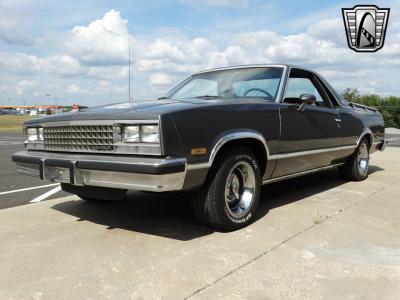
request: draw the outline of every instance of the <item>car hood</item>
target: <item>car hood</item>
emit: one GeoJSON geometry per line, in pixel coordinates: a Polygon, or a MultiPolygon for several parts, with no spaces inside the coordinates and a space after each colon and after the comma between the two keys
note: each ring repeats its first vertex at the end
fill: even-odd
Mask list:
{"type": "Polygon", "coordinates": [[[63,121],[82,120],[127,120],[131,119],[146,120],[158,119],[161,114],[165,114],[174,111],[189,108],[192,106],[196,106],[205,101],[197,101],[195,100],[191,101],[165,100],[155,100],[153,101],[149,100],[147,101],[136,101],[132,103],[126,102],[105,105],[84,109],[80,111],[56,114],[37,119],[35,119],[25,122],[28,124],[63,121]]]}
{"type": "Polygon", "coordinates": [[[218,105],[231,104],[249,103],[249,100],[243,101],[239,98],[231,99],[214,99],[210,100],[198,99],[193,99],[177,100],[173,99],[159,100],[136,101],[132,103],[126,102],[106,105],[89,108],[78,112],[73,112],[57,114],[27,121],[26,124],[64,121],[83,120],[158,120],[159,116],[165,114],[182,110],[201,107],[209,107],[218,105]]]}

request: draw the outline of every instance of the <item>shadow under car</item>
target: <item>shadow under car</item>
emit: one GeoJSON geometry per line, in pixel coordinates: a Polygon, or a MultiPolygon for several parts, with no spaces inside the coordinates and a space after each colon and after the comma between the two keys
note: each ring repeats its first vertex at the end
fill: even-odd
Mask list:
{"type": "MultiPolygon", "coordinates": [[[[118,228],[177,240],[186,241],[208,235],[214,232],[215,230],[202,224],[193,216],[188,194],[172,193],[149,193],[128,191],[123,201],[101,202],[67,201],[53,205],[52,209],[77,217],[79,221],[87,221],[106,226],[110,229],[118,228]]],[[[275,208],[299,201],[303,199],[339,186],[347,182],[338,177],[336,169],[325,171],[263,186],[259,205],[257,209],[255,221],[267,215],[269,211],[275,208]]],[[[383,170],[375,166],[370,166],[369,174],[383,170]]]]}

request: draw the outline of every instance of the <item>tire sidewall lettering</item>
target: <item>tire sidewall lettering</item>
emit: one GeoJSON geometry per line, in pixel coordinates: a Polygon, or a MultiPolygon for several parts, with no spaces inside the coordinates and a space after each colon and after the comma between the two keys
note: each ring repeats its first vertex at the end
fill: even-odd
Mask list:
{"type": "Polygon", "coordinates": [[[239,154],[241,155],[236,155],[234,158],[236,163],[237,162],[243,160],[249,162],[255,171],[256,170],[258,169],[258,165],[256,161],[249,155],[245,154],[239,154]]]}

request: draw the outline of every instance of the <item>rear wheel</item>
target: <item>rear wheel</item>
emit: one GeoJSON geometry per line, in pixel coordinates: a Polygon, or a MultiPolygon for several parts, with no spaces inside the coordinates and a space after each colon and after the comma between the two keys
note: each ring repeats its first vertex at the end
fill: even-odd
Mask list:
{"type": "Polygon", "coordinates": [[[356,150],[353,154],[348,160],[344,166],[339,167],[339,173],[342,178],[347,180],[356,181],[361,181],[367,178],[368,174],[369,164],[369,151],[370,147],[367,138],[363,138],[356,150]]]}
{"type": "Polygon", "coordinates": [[[253,153],[246,148],[236,148],[224,155],[212,168],[204,186],[200,190],[193,192],[192,202],[192,206],[194,213],[201,221],[221,230],[234,230],[247,226],[254,218],[254,212],[258,205],[260,194],[260,167],[253,153]]]}

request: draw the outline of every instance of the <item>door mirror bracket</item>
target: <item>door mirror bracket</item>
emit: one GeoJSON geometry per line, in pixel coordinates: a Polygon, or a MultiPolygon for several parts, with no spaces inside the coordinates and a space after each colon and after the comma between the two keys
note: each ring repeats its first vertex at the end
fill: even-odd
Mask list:
{"type": "Polygon", "coordinates": [[[316,97],[314,95],[310,94],[303,94],[301,95],[300,96],[300,100],[301,104],[299,108],[298,107],[298,111],[304,111],[306,106],[309,105],[314,105],[316,102],[316,97]]]}

